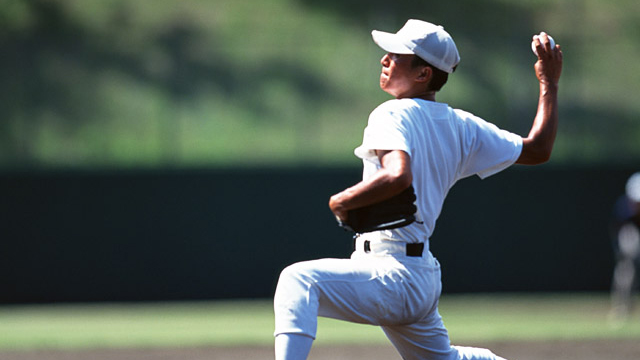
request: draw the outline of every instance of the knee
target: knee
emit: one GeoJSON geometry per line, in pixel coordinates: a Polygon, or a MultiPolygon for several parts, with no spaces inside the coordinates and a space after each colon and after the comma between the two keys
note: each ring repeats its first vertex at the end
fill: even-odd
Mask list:
{"type": "Polygon", "coordinates": [[[275,334],[301,334],[315,339],[317,324],[317,317],[318,301],[316,292],[312,286],[313,282],[309,280],[303,265],[295,264],[284,269],[281,273],[278,282],[274,298],[275,328],[276,326],[275,334]]]}
{"type": "Polygon", "coordinates": [[[282,270],[279,276],[278,281],[277,287],[280,288],[286,286],[291,286],[292,283],[297,283],[301,281],[301,271],[299,270],[299,266],[297,263],[288,266],[282,270]]]}
{"type": "Polygon", "coordinates": [[[307,287],[314,283],[313,269],[310,267],[309,262],[299,262],[288,266],[281,271],[278,282],[278,286],[285,285],[293,283],[298,284],[303,284],[307,287]]]}
{"type": "Polygon", "coordinates": [[[300,266],[299,263],[294,263],[284,268],[281,272],[279,278],[279,282],[288,280],[297,277],[300,271],[299,270],[300,266]]]}
{"type": "Polygon", "coordinates": [[[290,302],[295,298],[304,296],[305,297],[312,285],[312,281],[304,269],[304,264],[300,263],[296,263],[289,266],[282,270],[279,277],[277,285],[274,299],[276,303],[284,301],[290,302]]]}

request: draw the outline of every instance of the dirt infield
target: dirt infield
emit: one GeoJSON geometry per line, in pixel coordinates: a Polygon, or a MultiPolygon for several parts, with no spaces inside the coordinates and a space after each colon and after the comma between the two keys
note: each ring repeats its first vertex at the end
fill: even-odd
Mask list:
{"type": "MultiPolygon", "coordinates": [[[[220,360],[273,359],[273,349],[269,347],[227,347],[229,348],[138,349],[64,351],[0,352],[0,359],[5,360],[138,360],[220,360]]],[[[595,341],[519,342],[511,342],[484,344],[480,346],[489,348],[498,354],[512,360],[640,360],[640,342],[636,340],[622,340],[608,341],[599,340],[595,341]]],[[[309,360],[397,360],[401,359],[389,344],[379,346],[338,346],[334,347],[320,346],[313,348],[309,360]]]]}

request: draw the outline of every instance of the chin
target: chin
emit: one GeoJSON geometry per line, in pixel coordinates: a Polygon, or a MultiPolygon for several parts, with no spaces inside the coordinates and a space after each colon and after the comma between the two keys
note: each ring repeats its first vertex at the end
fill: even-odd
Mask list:
{"type": "Polygon", "coordinates": [[[390,95],[394,97],[396,97],[396,94],[392,91],[386,88],[381,84],[380,88],[385,92],[390,95]]]}
{"type": "Polygon", "coordinates": [[[380,84],[380,89],[392,95],[394,95],[390,93],[390,89],[387,86],[387,82],[381,79],[380,84]]]}

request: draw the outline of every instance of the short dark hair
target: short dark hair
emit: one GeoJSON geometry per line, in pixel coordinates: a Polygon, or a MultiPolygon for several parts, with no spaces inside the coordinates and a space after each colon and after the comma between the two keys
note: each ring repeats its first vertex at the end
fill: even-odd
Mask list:
{"type": "MultiPolygon", "coordinates": [[[[433,69],[433,76],[428,86],[428,90],[433,91],[439,91],[446,83],[448,79],[448,73],[437,68],[415,54],[411,64],[413,68],[420,66],[427,66],[433,69]]],[[[453,68],[454,72],[457,66],[453,68]]]]}

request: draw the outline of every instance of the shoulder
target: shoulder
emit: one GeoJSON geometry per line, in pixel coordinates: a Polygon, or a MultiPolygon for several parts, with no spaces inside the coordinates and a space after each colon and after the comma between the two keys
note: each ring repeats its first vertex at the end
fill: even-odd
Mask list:
{"type": "Polygon", "coordinates": [[[452,109],[452,112],[461,120],[465,122],[476,123],[483,123],[487,121],[478,116],[470,112],[460,109],[452,109]]]}
{"type": "Polygon", "coordinates": [[[384,102],[372,111],[367,122],[369,127],[387,127],[389,126],[402,127],[406,126],[407,122],[411,121],[412,115],[412,105],[410,101],[406,101],[406,99],[395,99],[384,102]]]}
{"type": "Polygon", "coordinates": [[[494,132],[500,129],[494,124],[472,113],[459,109],[452,109],[452,111],[456,116],[464,127],[468,129],[472,129],[488,131],[494,132]]]}

